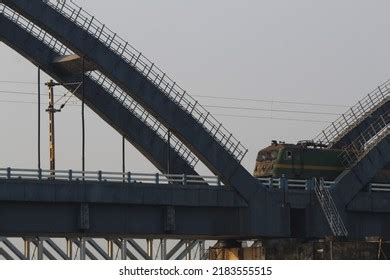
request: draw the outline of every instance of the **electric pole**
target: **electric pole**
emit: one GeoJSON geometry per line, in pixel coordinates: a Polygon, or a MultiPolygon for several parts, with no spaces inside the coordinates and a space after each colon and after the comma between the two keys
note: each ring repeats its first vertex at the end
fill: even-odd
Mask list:
{"type": "Polygon", "coordinates": [[[45,84],[48,88],[49,100],[48,109],[47,107],[46,112],[48,112],[49,116],[49,148],[50,170],[50,175],[55,176],[55,119],[54,117],[55,113],[59,112],[62,110],[60,109],[55,109],[54,106],[54,87],[62,84],[56,83],[55,84],[53,80],[50,80],[49,82],[45,84]]]}

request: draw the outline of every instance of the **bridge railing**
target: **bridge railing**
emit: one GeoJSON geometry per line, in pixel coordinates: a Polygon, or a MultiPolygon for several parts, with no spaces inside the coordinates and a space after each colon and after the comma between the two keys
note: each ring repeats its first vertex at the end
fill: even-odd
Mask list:
{"type": "Polygon", "coordinates": [[[344,135],[368,116],[370,115],[372,111],[381,106],[390,100],[390,80],[389,80],[379,86],[374,90],[353,106],[345,113],[340,116],[336,121],[332,122],[329,126],[313,139],[314,142],[319,143],[325,144],[329,146],[333,144],[344,135]]]}
{"type": "MultiPolygon", "coordinates": [[[[168,130],[158,121],[128,95],[126,94],[104,75],[98,71],[88,72],[87,74],[91,79],[101,86],[136,117],[144,123],[150,128],[166,142],[168,142],[168,130]]],[[[73,53],[68,48],[52,36],[8,7],[0,3],[0,14],[2,14],[28,32],[60,55],[68,55],[73,53]]],[[[170,136],[170,145],[191,167],[195,167],[199,160],[182,142],[173,135],[170,136]]]]}
{"type": "Polygon", "coordinates": [[[68,55],[72,53],[66,46],[34,24],[5,5],[0,3],[0,14],[2,14],[10,20],[18,25],[28,32],[36,38],[44,43],[60,55],[68,55]]]}
{"type": "Polygon", "coordinates": [[[66,17],[94,37],[119,56],[131,66],[137,70],[165,94],[169,98],[185,111],[194,117],[200,125],[204,127],[214,139],[218,141],[222,147],[238,161],[240,162],[247,153],[247,149],[219,122],[201,105],[165,73],[139,51],[107,27],[105,25],[72,1],[64,1],[44,0],[46,4],[66,17]]]}
{"type": "Polygon", "coordinates": [[[351,167],[362,158],[379,142],[390,133],[390,111],[385,114],[380,116],[375,123],[372,124],[364,131],[348,146],[344,148],[343,152],[339,156],[343,164],[347,168],[351,167]]]}
{"type": "MultiPolygon", "coordinates": [[[[264,186],[273,189],[271,188],[282,189],[291,189],[304,190],[313,189],[315,185],[314,186],[315,181],[308,179],[289,179],[284,177],[280,178],[268,177],[270,178],[257,178],[264,186]]],[[[325,186],[326,188],[330,188],[334,183],[333,181],[324,181],[325,186]]]]}
{"type": "Polygon", "coordinates": [[[90,171],[62,170],[47,170],[7,168],[0,168],[0,179],[17,180],[52,180],[75,181],[86,181],[105,182],[138,183],[167,184],[177,184],[184,185],[191,184],[215,186],[223,186],[223,184],[218,176],[204,176],[180,174],[139,173],[125,172],[90,171]]]}
{"type": "MultiPolygon", "coordinates": [[[[269,177],[271,178],[256,178],[266,187],[272,189],[278,189],[301,190],[308,190],[315,189],[315,179],[297,179],[279,178],[275,178],[269,177]]],[[[377,192],[390,192],[390,183],[377,183],[373,182],[368,185],[368,191],[377,192]]],[[[329,189],[335,185],[335,181],[323,181],[323,188],[329,189]]]]}
{"type": "MultiPolygon", "coordinates": [[[[88,171],[83,172],[75,170],[47,170],[9,168],[0,168],[0,179],[15,180],[46,180],[79,181],[83,181],[129,183],[173,184],[185,185],[190,184],[217,186],[224,186],[218,176],[206,176],[179,174],[140,173],[126,172],[88,171]]],[[[270,189],[308,190],[314,190],[315,186],[315,179],[289,179],[284,177],[280,178],[271,178],[257,178],[264,186],[270,189]]],[[[374,182],[369,184],[368,191],[379,192],[390,192],[390,183],[376,183],[374,182]]],[[[335,181],[324,181],[323,186],[328,189],[334,186],[335,181]]]]}

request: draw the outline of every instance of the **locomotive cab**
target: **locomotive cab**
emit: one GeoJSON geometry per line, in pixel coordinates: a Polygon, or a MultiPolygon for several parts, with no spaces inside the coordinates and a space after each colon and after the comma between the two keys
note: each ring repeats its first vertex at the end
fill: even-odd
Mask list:
{"type": "Polygon", "coordinates": [[[275,173],[275,167],[282,157],[284,157],[287,159],[292,159],[292,154],[293,156],[292,150],[287,147],[291,144],[279,143],[275,142],[277,141],[272,141],[271,145],[259,151],[257,156],[254,174],[255,177],[267,177],[278,176],[275,173]]]}

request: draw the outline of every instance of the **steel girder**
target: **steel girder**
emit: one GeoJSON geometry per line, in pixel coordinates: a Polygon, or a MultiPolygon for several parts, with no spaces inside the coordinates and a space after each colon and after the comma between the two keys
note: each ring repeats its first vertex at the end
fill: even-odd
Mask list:
{"type": "Polygon", "coordinates": [[[62,181],[47,180],[39,181],[10,180],[6,181],[0,180],[0,231],[2,235],[11,236],[72,236],[76,235],[95,237],[127,237],[132,238],[137,236],[161,238],[179,236],[186,236],[190,239],[205,239],[232,236],[236,237],[248,235],[248,225],[244,225],[241,219],[242,212],[247,206],[240,196],[232,189],[220,187],[170,185],[159,185],[140,183],[118,183],[62,181]]]}
{"type": "MultiPolygon", "coordinates": [[[[290,237],[291,210],[301,208],[304,220],[301,238],[322,238],[331,234],[320,206],[312,190],[274,190],[268,194],[273,197],[268,206],[268,215],[272,220],[265,219],[258,221],[267,225],[269,232],[255,232],[248,223],[255,224],[257,221],[249,221],[245,218],[248,208],[244,201],[231,189],[201,186],[157,185],[153,184],[59,181],[43,180],[0,180],[0,235],[9,236],[85,237],[122,238],[173,238],[218,240],[235,238],[244,239],[267,237],[290,237]],[[273,208],[271,201],[279,200],[280,204],[273,208]],[[286,210],[280,213],[280,209],[286,210]]],[[[361,239],[367,236],[379,236],[390,237],[390,194],[374,192],[359,192],[344,211],[349,232],[349,238],[361,239]]]]}

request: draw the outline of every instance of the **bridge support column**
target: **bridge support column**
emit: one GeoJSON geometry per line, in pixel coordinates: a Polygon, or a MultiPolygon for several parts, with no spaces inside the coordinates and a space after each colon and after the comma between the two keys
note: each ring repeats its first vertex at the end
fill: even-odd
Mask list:
{"type": "Polygon", "coordinates": [[[153,239],[148,239],[146,240],[147,244],[147,255],[151,258],[149,259],[153,259],[153,239]]]}
{"type": "Polygon", "coordinates": [[[165,239],[161,239],[160,244],[161,242],[161,260],[166,260],[167,250],[167,240],[165,239]]]}
{"type": "Polygon", "coordinates": [[[205,252],[205,241],[201,240],[203,241],[199,241],[198,250],[199,248],[199,259],[202,260],[204,256],[205,252]]]}
{"type": "Polygon", "coordinates": [[[71,239],[66,239],[66,251],[68,259],[71,260],[73,259],[73,240],[71,239]]]}
{"type": "Polygon", "coordinates": [[[27,260],[30,260],[31,258],[31,239],[29,238],[24,238],[24,255],[27,260]]]}
{"type": "Polygon", "coordinates": [[[113,247],[114,245],[113,240],[109,239],[108,241],[107,239],[107,253],[109,257],[109,259],[113,260],[113,251],[114,251],[113,247]]]}
{"type": "Polygon", "coordinates": [[[43,260],[43,253],[44,249],[43,244],[44,240],[42,238],[38,238],[37,241],[37,259],[39,260],[43,260]]]}
{"type": "Polygon", "coordinates": [[[127,254],[126,256],[127,250],[127,240],[126,238],[122,238],[121,243],[121,260],[126,260],[127,258],[127,254]]]}
{"type": "Polygon", "coordinates": [[[81,237],[80,240],[80,248],[79,246],[80,254],[80,260],[85,260],[86,258],[86,241],[84,237],[81,237]]]}
{"type": "Polygon", "coordinates": [[[190,246],[190,241],[186,241],[185,244],[186,256],[186,260],[190,260],[192,259],[192,255],[191,252],[192,246],[190,246]]]}

